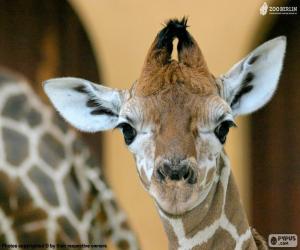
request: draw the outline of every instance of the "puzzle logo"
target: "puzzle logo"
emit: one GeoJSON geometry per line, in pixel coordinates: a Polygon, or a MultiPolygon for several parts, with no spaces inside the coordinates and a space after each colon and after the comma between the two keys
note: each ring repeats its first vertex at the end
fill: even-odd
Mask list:
{"type": "Polygon", "coordinates": [[[288,247],[297,247],[298,243],[297,236],[296,234],[270,234],[268,238],[268,243],[269,247],[274,247],[272,248],[281,247],[279,248],[288,247]]]}
{"type": "Polygon", "coordinates": [[[265,1],[260,8],[260,14],[264,16],[265,15],[267,14],[268,10],[268,5],[265,1]]]}

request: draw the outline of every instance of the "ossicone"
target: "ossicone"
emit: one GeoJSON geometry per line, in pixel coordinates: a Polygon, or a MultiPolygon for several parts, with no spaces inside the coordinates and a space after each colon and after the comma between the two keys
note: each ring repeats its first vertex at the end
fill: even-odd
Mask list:
{"type": "Polygon", "coordinates": [[[173,50],[173,41],[176,37],[178,40],[177,50],[178,54],[178,61],[190,67],[198,68],[201,70],[208,70],[204,59],[199,47],[197,43],[188,31],[187,18],[183,17],[181,20],[177,19],[171,19],[166,22],[164,27],[157,35],[147,55],[145,65],[149,71],[149,67],[158,67],[170,63],[171,59],[171,55],[173,50]]]}

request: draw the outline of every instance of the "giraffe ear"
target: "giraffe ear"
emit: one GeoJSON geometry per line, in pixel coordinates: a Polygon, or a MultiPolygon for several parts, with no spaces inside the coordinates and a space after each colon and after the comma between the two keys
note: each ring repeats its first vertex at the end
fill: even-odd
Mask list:
{"type": "Polygon", "coordinates": [[[258,47],[243,59],[232,67],[229,72],[219,78],[223,84],[223,90],[221,95],[231,107],[234,115],[238,115],[247,114],[255,111],[265,105],[270,100],[276,89],[283,64],[283,60],[286,48],[286,36],[281,36],[266,42],[258,47]]]}
{"type": "Polygon", "coordinates": [[[94,132],[111,129],[117,125],[120,108],[122,104],[124,92],[122,91],[102,86],[79,78],[66,77],[62,78],[51,79],[44,82],[44,89],[50,100],[59,113],[72,125],[82,131],[89,132],[94,132]]]}

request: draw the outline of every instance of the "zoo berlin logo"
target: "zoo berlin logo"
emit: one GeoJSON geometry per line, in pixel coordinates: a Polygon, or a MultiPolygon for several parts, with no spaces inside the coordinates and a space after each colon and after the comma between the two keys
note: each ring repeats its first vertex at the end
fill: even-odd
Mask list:
{"type": "Polygon", "coordinates": [[[260,14],[264,16],[264,15],[268,14],[277,15],[297,15],[298,13],[298,11],[297,6],[268,6],[268,5],[265,1],[260,8],[260,14]]]}
{"type": "Polygon", "coordinates": [[[295,234],[270,234],[268,238],[268,243],[269,247],[277,248],[278,247],[282,248],[285,247],[293,247],[293,248],[297,247],[298,243],[297,235],[295,234]]]}

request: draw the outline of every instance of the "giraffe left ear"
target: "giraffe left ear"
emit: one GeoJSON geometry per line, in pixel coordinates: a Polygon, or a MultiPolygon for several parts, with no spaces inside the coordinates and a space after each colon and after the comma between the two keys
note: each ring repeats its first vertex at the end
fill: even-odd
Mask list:
{"type": "Polygon", "coordinates": [[[286,36],[281,36],[266,42],[258,47],[243,59],[232,67],[229,72],[219,78],[223,85],[222,88],[221,95],[231,107],[234,115],[238,115],[247,114],[255,111],[265,105],[270,100],[276,89],[283,64],[283,60],[286,48],[286,36]]]}
{"type": "Polygon", "coordinates": [[[88,81],[83,79],[70,77],[64,77],[62,78],[51,79],[44,82],[44,89],[50,100],[59,113],[72,125],[82,131],[87,132],[94,132],[106,130],[116,127],[118,122],[119,112],[123,102],[125,91],[110,88],[97,84],[88,81]]]}

